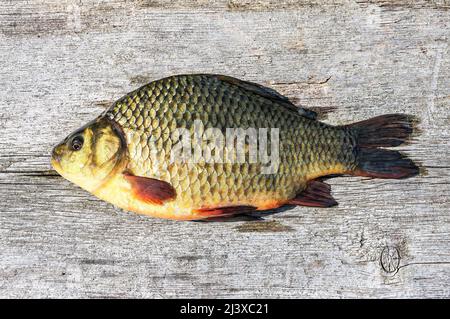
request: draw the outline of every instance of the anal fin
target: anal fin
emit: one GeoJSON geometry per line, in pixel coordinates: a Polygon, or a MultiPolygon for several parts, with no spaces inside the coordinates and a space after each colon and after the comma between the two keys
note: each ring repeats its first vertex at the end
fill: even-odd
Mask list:
{"type": "Polygon", "coordinates": [[[314,207],[329,207],[334,206],[338,204],[336,200],[332,197],[331,192],[331,186],[321,181],[313,180],[308,182],[307,188],[300,193],[294,198],[288,201],[286,204],[314,207]]]}

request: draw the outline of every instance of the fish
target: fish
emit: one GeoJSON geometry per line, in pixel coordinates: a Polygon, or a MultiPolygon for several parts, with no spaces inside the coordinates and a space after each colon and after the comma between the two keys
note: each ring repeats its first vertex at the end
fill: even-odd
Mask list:
{"type": "Polygon", "coordinates": [[[418,121],[415,116],[404,114],[386,114],[358,122],[335,126],[319,121],[314,111],[296,106],[286,97],[271,88],[225,75],[207,74],[188,74],[171,76],[153,81],[123,96],[96,118],[70,134],[52,149],[51,164],[60,175],[101,199],[125,210],[154,217],[178,220],[203,220],[269,211],[288,205],[312,207],[330,207],[338,204],[331,194],[331,187],[323,179],[344,175],[389,179],[400,179],[416,176],[420,168],[403,153],[385,148],[399,146],[409,140],[418,121]]]}

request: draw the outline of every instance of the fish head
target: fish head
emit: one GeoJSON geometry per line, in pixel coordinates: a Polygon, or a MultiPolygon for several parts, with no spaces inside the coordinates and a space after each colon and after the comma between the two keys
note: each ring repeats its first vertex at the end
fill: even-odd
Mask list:
{"type": "Polygon", "coordinates": [[[90,192],[94,192],[98,188],[122,168],[126,157],[126,144],[123,132],[119,126],[115,122],[104,117],[99,118],[87,124],[70,134],[61,142],[53,148],[51,161],[52,165],[57,172],[65,178],[90,192]]]}

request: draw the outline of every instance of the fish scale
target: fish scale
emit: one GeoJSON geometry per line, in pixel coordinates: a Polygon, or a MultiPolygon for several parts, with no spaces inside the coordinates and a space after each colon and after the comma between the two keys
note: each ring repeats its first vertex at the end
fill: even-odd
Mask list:
{"type": "Polygon", "coordinates": [[[293,196],[305,188],[308,176],[319,174],[337,163],[345,163],[351,170],[356,162],[354,156],[342,148],[342,141],[348,132],[327,125],[295,114],[268,99],[216,78],[204,75],[187,75],[171,77],[152,82],[128,94],[117,102],[107,111],[106,116],[120,124],[124,130],[130,154],[130,169],[137,176],[156,177],[171,184],[178,194],[177,199],[185,205],[199,206],[212,206],[220,204],[236,204],[249,203],[257,197],[266,197],[272,200],[282,200],[293,196]],[[192,130],[194,120],[201,120],[205,128],[216,127],[223,131],[227,128],[280,128],[280,162],[278,170],[275,174],[260,174],[261,165],[257,163],[241,163],[237,164],[225,163],[171,163],[169,169],[162,167],[169,162],[171,148],[177,141],[172,138],[171,134],[175,128],[187,128],[192,130]],[[154,139],[155,152],[161,155],[161,164],[154,163],[148,150],[150,139],[154,139]]]}

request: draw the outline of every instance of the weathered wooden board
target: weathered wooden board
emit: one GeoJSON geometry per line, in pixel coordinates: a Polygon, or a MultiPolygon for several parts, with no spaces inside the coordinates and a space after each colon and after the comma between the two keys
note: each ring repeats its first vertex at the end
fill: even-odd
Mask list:
{"type": "Polygon", "coordinates": [[[0,8],[0,297],[434,297],[450,297],[450,57],[449,53],[450,21],[450,1],[410,1],[236,0],[208,2],[204,0],[170,1],[155,0],[119,1],[2,0],[0,8]],[[196,72],[223,73],[270,86],[287,95],[300,105],[321,111],[326,122],[337,124],[347,123],[386,113],[403,112],[420,116],[422,134],[403,149],[424,167],[422,176],[406,180],[374,180],[359,178],[340,178],[331,180],[334,195],[341,205],[330,209],[295,208],[268,217],[262,222],[199,223],[158,220],[122,211],[93,197],[58,176],[49,166],[49,153],[52,146],[69,132],[94,117],[121,95],[151,80],[172,74],[196,72]]]}

